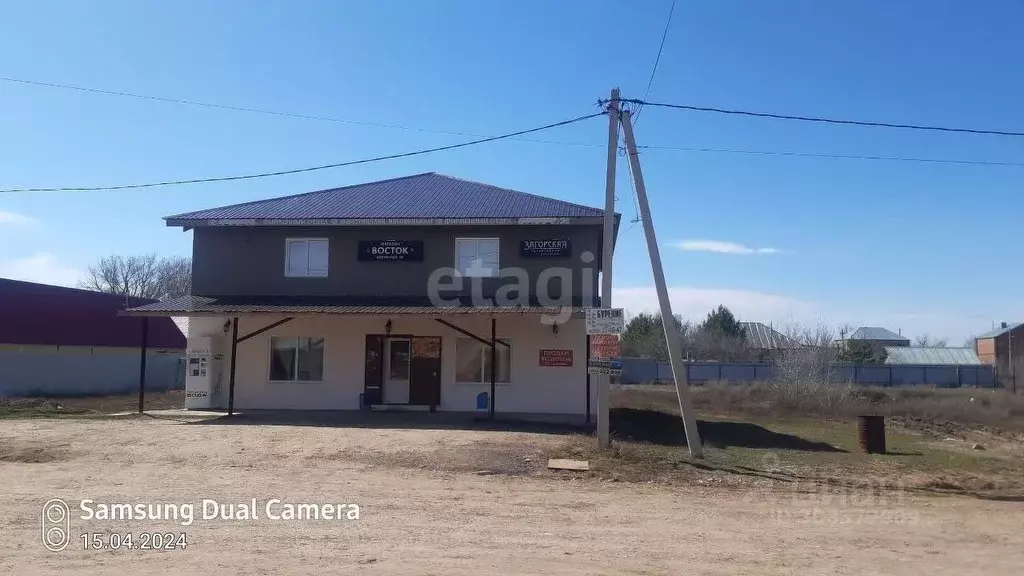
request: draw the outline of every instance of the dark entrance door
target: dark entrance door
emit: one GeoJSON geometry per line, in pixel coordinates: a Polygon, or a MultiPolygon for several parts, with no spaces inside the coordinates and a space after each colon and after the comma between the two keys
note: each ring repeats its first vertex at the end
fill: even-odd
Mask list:
{"type": "Polygon", "coordinates": [[[441,337],[412,337],[412,354],[410,370],[410,377],[409,404],[436,406],[440,405],[441,383],[441,337]]]}

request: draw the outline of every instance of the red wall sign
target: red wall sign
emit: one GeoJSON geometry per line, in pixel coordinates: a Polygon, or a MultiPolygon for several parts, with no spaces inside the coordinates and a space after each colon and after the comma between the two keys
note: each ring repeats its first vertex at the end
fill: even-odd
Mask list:
{"type": "Polygon", "coordinates": [[[591,358],[600,359],[616,359],[620,357],[620,347],[619,336],[614,334],[592,334],[590,337],[590,354],[591,358]]]}
{"type": "Polygon", "coordinates": [[[573,364],[573,351],[565,349],[541,349],[539,352],[539,365],[551,367],[571,367],[573,364]]]}

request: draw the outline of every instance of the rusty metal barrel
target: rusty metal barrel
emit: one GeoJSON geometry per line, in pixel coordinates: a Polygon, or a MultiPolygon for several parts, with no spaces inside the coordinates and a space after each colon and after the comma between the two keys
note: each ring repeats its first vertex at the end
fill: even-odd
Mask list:
{"type": "Polygon", "coordinates": [[[860,448],[863,452],[868,453],[884,454],[886,451],[886,446],[884,417],[879,415],[861,415],[858,419],[858,440],[860,448]]]}

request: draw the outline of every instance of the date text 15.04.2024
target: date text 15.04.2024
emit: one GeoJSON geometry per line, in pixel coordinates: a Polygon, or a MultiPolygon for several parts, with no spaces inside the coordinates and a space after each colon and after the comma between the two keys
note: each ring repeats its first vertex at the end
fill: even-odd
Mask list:
{"type": "Polygon", "coordinates": [[[84,549],[89,550],[184,550],[187,545],[187,537],[185,532],[175,533],[171,532],[107,533],[97,532],[99,533],[81,533],[79,536],[84,549]]]}

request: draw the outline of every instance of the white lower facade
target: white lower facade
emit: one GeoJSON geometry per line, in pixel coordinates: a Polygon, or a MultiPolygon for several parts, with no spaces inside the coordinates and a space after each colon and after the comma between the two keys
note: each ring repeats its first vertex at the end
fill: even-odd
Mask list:
{"type": "MultiPolygon", "coordinates": [[[[372,397],[377,404],[428,404],[437,411],[487,413],[491,390],[489,347],[425,315],[355,316],[318,315],[297,317],[237,344],[234,409],[362,410],[372,397]],[[411,369],[421,375],[436,366],[439,394],[430,395],[437,400],[423,401],[422,393],[410,392],[409,367],[402,364],[414,354],[411,348],[436,350],[440,346],[440,364],[419,362],[411,369]],[[367,360],[368,336],[384,342],[379,366],[367,360]],[[472,347],[478,346],[484,357],[477,360],[472,347]],[[383,390],[375,393],[370,387],[379,381],[383,390]],[[289,353],[293,343],[299,351],[289,353]]],[[[585,324],[583,319],[571,319],[554,329],[535,315],[496,314],[496,337],[509,343],[506,353],[499,344],[498,380],[493,397],[495,415],[583,422],[596,410],[597,378],[591,386],[587,385],[585,324]]],[[[186,382],[186,408],[227,408],[230,370],[231,317],[194,317],[189,320],[189,355],[186,382]]],[[[491,337],[491,315],[446,315],[442,319],[487,341],[491,337]]],[[[278,316],[239,316],[239,338],[284,319],[278,316]]]]}

